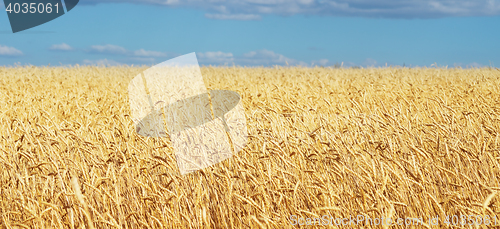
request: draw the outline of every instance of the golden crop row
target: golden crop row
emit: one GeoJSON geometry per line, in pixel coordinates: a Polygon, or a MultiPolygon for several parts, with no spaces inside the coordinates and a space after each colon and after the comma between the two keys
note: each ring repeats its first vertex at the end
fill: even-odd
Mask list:
{"type": "MultiPolygon", "coordinates": [[[[226,89],[238,92],[242,97],[250,137],[244,150],[224,162],[198,172],[183,176],[179,174],[168,138],[147,138],[137,135],[130,117],[127,89],[129,81],[146,68],[136,67],[76,67],[69,68],[55,67],[32,67],[0,68],[0,222],[1,227],[112,228],[238,228],[255,227],[272,228],[294,228],[293,216],[312,219],[327,216],[334,218],[364,217],[421,218],[438,217],[442,220],[453,215],[499,216],[500,210],[500,141],[500,71],[496,69],[419,69],[397,68],[369,69],[289,68],[202,68],[205,84],[211,89],[226,89]]],[[[394,228],[407,228],[397,224],[394,228]]]]}

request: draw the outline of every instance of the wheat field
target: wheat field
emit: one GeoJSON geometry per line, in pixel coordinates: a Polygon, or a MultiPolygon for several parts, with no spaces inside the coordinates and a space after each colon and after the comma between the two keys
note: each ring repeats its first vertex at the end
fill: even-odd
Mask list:
{"type": "MultiPolygon", "coordinates": [[[[393,225],[389,228],[454,228],[463,226],[444,224],[447,217],[465,215],[497,217],[497,225],[462,225],[467,228],[500,227],[500,70],[493,68],[469,69],[419,68],[346,69],[287,67],[261,68],[222,67],[205,67],[201,68],[207,88],[237,91],[242,96],[249,136],[246,147],[230,159],[197,172],[181,176],[168,138],[147,138],[136,134],[130,115],[127,88],[129,81],[147,67],[44,67],[0,67],[0,224],[2,228],[298,228],[313,223],[313,227],[322,227],[325,219],[338,219],[362,216],[366,218],[424,218],[421,225],[393,225]],[[430,224],[428,217],[439,217],[439,225],[430,224]]],[[[365,220],[355,225],[335,225],[333,220],[327,227],[388,228],[388,225],[374,225],[365,220]]]]}

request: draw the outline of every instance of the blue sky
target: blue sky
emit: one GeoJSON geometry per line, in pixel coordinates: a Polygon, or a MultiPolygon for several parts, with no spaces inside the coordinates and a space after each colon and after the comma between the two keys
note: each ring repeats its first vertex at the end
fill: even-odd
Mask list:
{"type": "Polygon", "coordinates": [[[362,0],[223,0],[215,1],[193,0],[182,1],[178,0],[82,0],[73,10],[54,20],[26,31],[12,33],[5,8],[0,13],[0,65],[28,64],[37,65],[56,65],[120,64],[149,65],[192,52],[196,52],[200,63],[206,65],[238,65],[247,66],[300,65],[308,66],[317,65],[328,66],[342,63],[346,66],[383,66],[387,65],[430,66],[435,63],[440,66],[460,67],[500,66],[500,0],[409,0],[405,1],[389,0],[378,1],[362,0]]]}

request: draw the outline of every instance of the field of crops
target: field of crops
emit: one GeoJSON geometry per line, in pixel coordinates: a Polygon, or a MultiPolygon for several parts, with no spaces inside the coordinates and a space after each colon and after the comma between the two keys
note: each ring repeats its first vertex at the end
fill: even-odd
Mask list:
{"type": "MultiPolygon", "coordinates": [[[[424,223],[414,228],[446,226],[446,218],[455,215],[490,216],[500,228],[500,71],[494,68],[474,69],[419,69],[397,68],[370,69],[290,68],[201,68],[206,86],[211,89],[234,90],[242,96],[249,135],[247,146],[233,157],[207,169],[181,176],[168,138],[148,138],[137,135],[131,118],[127,88],[130,80],[147,68],[131,67],[18,67],[12,68],[0,67],[0,224],[2,228],[288,228],[301,226],[292,224],[330,223],[335,225],[335,219],[363,216],[367,218],[423,218],[424,223]],[[429,224],[429,217],[439,217],[439,225],[429,224]]],[[[350,227],[388,227],[364,221],[350,227]]],[[[407,228],[407,225],[396,225],[390,228],[407,228]]]]}

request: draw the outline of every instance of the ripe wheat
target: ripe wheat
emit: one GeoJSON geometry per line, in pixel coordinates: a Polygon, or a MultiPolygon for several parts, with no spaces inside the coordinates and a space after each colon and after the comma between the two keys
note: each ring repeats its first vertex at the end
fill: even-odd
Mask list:
{"type": "Polygon", "coordinates": [[[252,227],[275,228],[292,228],[290,215],[313,218],[328,215],[334,218],[362,215],[371,217],[416,218],[457,215],[487,215],[500,217],[500,141],[500,71],[496,69],[416,69],[400,68],[366,69],[292,68],[201,68],[209,89],[233,90],[242,95],[249,133],[248,144],[240,153],[222,163],[185,176],[179,174],[168,138],[148,138],[137,135],[130,116],[127,87],[131,79],[146,68],[136,67],[76,67],[69,68],[55,67],[0,67],[0,198],[0,227],[47,228],[243,228],[252,227]]]}

